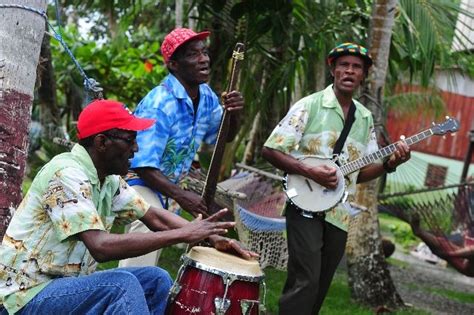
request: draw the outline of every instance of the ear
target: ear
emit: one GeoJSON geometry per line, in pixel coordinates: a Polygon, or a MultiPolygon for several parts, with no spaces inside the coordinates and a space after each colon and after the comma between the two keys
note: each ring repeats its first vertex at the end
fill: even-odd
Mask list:
{"type": "Polygon", "coordinates": [[[329,66],[329,70],[332,77],[334,77],[334,64],[332,64],[329,66]]]}
{"type": "Polygon", "coordinates": [[[172,72],[176,72],[178,67],[178,62],[175,60],[169,60],[167,63],[167,68],[172,72]]]}
{"type": "Polygon", "coordinates": [[[93,141],[94,147],[94,149],[98,152],[105,152],[108,144],[109,139],[104,135],[103,134],[99,134],[95,136],[93,141]]]}

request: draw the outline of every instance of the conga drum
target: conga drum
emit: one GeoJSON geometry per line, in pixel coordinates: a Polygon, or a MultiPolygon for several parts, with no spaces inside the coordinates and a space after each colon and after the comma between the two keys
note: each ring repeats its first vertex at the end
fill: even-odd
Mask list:
{"type": "Polygon", "coordinates": [[[166,314],[180,315],[189,314],[216,314],[220,315],[224,314],[239,315],[245,314],[252,315],[258,315],[260,306],[260,286],[261,282],[264,290],[263,306],[265,302],[265,290],[264,275],[259,265],[258,261],[245,259],[219,251],[213,248],[196,246],[191,248],[190,252],[182,256],[183,263],[178,273],[177,278],[170,291],[166,314]]]}

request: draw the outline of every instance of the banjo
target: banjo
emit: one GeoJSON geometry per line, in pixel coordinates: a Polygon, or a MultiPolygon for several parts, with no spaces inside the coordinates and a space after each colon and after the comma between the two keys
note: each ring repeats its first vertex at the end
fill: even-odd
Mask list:
{"type": "MultiPolygon", "coordinates": [[[[387,146],[375,152],[352,161],[340,166],[336,164],[337,156],[333,159],[319,157],[314,155],[309,155],[298,158],[300,161],[310,166],[315,167],[325,165],[337,169],[338,186],[334,189],[329,189],[304,176],[293,174],[287,174],[284,180],[284,189],[287,196],[293,204],[303,210],[311,212],[319,212],[328,210],[334,207],[340,202],[345,202],[348,194],[345,189],[345,176],[379,160],[389,156],[396,151],[396,143],[387,146]]],[[[455,119],[447,117],[445,121],[417,134],[410,137],[404,140],[409,146],[428,138],[433,135],[443,135],[449,132],[456,132],[459,128],[459,122],[455,119]]]]}

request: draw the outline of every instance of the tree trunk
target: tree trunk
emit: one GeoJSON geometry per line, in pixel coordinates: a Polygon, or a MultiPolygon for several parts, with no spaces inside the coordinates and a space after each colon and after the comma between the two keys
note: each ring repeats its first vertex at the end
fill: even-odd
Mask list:
{"type": "MultiPolygon", "coordinates": [[[[347,249],[348,273],[352,297],[360,303],[374,307],[383,307],[398,308],[404,304],[397,292],[392,280],[382,251],[377,208],[378,204],[377,195],[378,180],[360,185],[356,198],[358,203],[368,208],[351,221],[349,229],[347,249]]],[[[385,82],[387,71],[392,29],[394,24],[394,17],[398,0],[376,0],[374,4],[372,15],[369,42],[370,52],[375,62],[365,89],[366,96],[361,100],[373,113],[378,135],[380,135],[384,121],[384,111],[382,106],[383,88],[385,82]]]]}
{"type": "MultiPolygon", "coordinates": [[[[2,43],[0,47],[0,188],[0,238],[2,238],[9,223],[11,216],[21,200],[21,186],[26,164],[28,141],[28,128],[33,97],[33,93],[36,77],[36,70],[39,58],[40,50],[45,28],[44,18],[33,12],[17,8],[0,8],[0,39],[2,43]]],[[[46,10],[46,0],[16,0],[17,4],[41,10],[46,10]]],[[[0,4],[9,4],[13,1],[0,0],[0,4]]]]}
{"type": "Polygon", "coordinates": [[[181,0],[175,0],[175,27],[178,28],[183,27],[183,1],[181,0]]]}
{"type": "Polygon", "coordinates": [[[243,154],[242,163],[245,164],[251,164],[254,159],[256,136],[261,123],[261,114],[259,110],[255,116],[252,125],[252,127],[249,133],[248,137],[248,141],[245,147],[244,156],[243,154]]]}
{"type": "Polygon", "coordinates": [[[37,83],[38,87],[38,101],[41,109],[40,114],[40,121],[46,131],[46,136],[51,138],[57,134],[54,134],[54,129],[60,125],[61,118],[59,109],[57,105],[56,83],[52,61],[50,42],[50,36],[44,36],[41,47],[40,58],[38,69],[38,78],[37,83]]]}

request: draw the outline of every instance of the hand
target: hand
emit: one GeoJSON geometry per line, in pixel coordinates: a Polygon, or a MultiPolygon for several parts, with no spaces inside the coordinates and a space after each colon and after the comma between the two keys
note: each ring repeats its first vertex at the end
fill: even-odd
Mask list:
{"type": "Polygon", "coordinates": [[[232,91],[228,93],[225,92],[221,94],[223,102],[223,104],[224,108],[230,112],[235,111],[237,111],[243,109],[244,104],[244,100],[242,94],[238,91],[232,91]]]}
{"type": "Polygon", "coordinates": [[[327,188],[332,189],[336,189],[338,184],[337,169],[326,165],[320,165],[322,166],[310,167],[307,173],[307,177],[313,180],[319,184],[327,188]]]}
{"type": "Polygon", "coordinates": [[[228,211],[227,209],[222,209],[206,219],[202,219],[202,215],[200,213],[196,219],[179,229],[183,234],[182,241],[186,243],[195,243],[201,241],[214,235],[223,234],[227,233],[229,228],[233,228],[235,226],[235,222],[217,222],[223,218],[228,211]]]}
{"type": "Polygon", "coordinates": [[[243,258],[248,259],[255,259],[259,257],[257,253],[250,251],[243,247],[238,241],[217,235],[209,237],[210,242],[217,250],[237,255],[243,258]]]}
{"type": "Polygon", "coordinates": [[[180,196],[175,198],[175,200],[182,208],[184,210],[190,213],[194,216],[197,217],[198,214],[202,214],[204,217],[208,217],[207,208],[202,198],[194,192],[184,190],[180,196]]]}
{"type": "Polygon", "coordinates": [[[392,169],[394,169],[401,164],[407,162],[410,158],[411,156],[409,147],[404,141],[400,141],[396,143],[396,147],[397,147],[396,151],[392,154],[387,162],[387,166],[392,169]]]}

